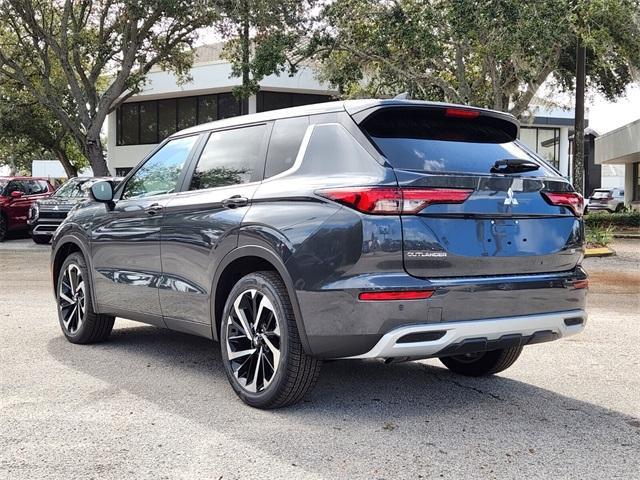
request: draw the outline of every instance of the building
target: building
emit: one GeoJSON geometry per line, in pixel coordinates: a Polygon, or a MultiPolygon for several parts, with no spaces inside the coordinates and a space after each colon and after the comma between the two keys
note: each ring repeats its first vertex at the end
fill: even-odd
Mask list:
{"type": "MultiPolygon", "coordinates": [[[[295,75],[272,75],[260,82],[261,91],[244,102],[237,101],[231,93],[234,87],[240,85],[240,78],[231,77],[231,64],[221,58],[222,43],[197,48],[195,63],[190,72],[191,81],[180,85],[173,74],[156,68],[149,73],[147,84],[141,93],[132,97],[107,118],[107,164],[112,174],[121,176],[126,174],[160,142],[174,132],[193,125],[233,116],[331,100],[338,93],[317,80],[311,66],[302,67],[295,75]]],[[[573,111],[536,105],[532,107],[528,118],[521,123],[520,138],[524,143],[555,167],[567,178],[571,179],[570,136],[574,121],[573,111]]],[[[588,188],[600,187],[599,179],[588,188]]]]}
{"type": "Polygon", "coordinates": [[[595,140],[595,160],[597,164],[604,165],[624,165],[625,175],[624,187],[625,195],[625,205],[640,210],[640,179],[639,175],[640,165],[640,117],[638,120],[602,135],[595,140]]]}
{"type": "Polygon", "coordinates": [[[238,115],[327,101],[331,100],[336,93],[316,79],[312,68],[303,66],[293,77],[287,74],[268,76],[260,82],[261,91],[244,102],[238,101],[232,94],[233,88],[240,85],[242,79],[231,76],[231,64],[220,57],[222,45],[216,44],[197,48],[196,59],[190,73],[192,80],[183,84],[171,73],[156,68],[148,74],[148,81],[142,92],[132,97],[107,118],[107,163],[111,173],[120,176],[125,175],[159,143],[174,132],[194,125],[238,115]]]}

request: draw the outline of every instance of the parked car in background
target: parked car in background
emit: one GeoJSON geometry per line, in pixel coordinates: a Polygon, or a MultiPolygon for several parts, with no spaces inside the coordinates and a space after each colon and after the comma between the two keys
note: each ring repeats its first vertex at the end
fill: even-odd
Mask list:
{"type": "Polygon", "coordinates": [[[595,189],[592,194],[588,199],[587,208],[588,211],[607,211],[611,213],[621,211],[624,207],[624,190],[619,188],[613,188],[609,189],[595,189]]]}
{"type": "Polygon", "coordinates": [[[27,221],[29,209],[32,204],[38,200],[46,198],[52,195],[55,189],[52,183],[48,180],[44,178],[28,177],[0,177],[0,241],[3,241],[9,231],[20,230],[26,230],[29,226],[27,221]]]}
{"type": "Polygon", "coordinates": [[[471,376],[491,375],[511,367],[525,346],[581,333],[586,323],[587,275],[580,265],[584,252],[583,198],[561,174],[518,142],[518,120],[505,113],[463,106],[403,100],[353,100],[264,112],[196,126],[169,136],[115,189],[110,181],[91,185],[92,202],[79,203],[53,235],[52,274],[60,327],[69,342],[83,344],[107,339],[118,316],[219,340],[223,366],[234,392],[251,407],[276,408],[300,401],[316,381],[322,359],[369,358],[403,361],[435,357],[456,374],[471,376]]]}
{"type": "Polygon", "coordinates": [[[42,244],[48,243],[56,229],[66,217],[70,210],[79,202],[87,199],[89,194],[88,189],[94,183],[98,181],[113,181],[115,186],[121,179],[116,177],[77,177],[69,180],[60,187],[51,197],[36,201],[30,207],[27,221],[30,226],[31,237],[35,243],[42,244]]]}

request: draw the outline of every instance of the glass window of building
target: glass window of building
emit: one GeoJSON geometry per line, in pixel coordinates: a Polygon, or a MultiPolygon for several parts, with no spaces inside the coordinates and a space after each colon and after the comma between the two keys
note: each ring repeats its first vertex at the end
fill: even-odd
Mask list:
{"type": "Polygon", "coordinates": [[[246,111],[246,101],[237,100],[231,93],[223,93],[207,95],[125,103],[116,110],[116,139],[117,145],[155,144],[161,142],[166,138],[177,131],[199,124],[239,115],[246,111]]]}
{"type": "Polygon", "coordinates": [[[519,136],[520,140],[532,150],[557,169],[559,167],[560,151],[560,128],[536,127],[521,127],[519,136]]]}

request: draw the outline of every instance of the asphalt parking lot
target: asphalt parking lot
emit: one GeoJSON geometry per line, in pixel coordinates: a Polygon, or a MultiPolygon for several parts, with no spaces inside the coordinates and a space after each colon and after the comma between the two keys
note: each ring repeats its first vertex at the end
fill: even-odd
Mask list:
{"type": "Polygon", "coordinates": [[[618,257],[587,259],[584,264],[591,276],[588,326],[584,333],[571,339],[528,347],[513,367],[494,378],[472,379],[453,376],[435,360],[387,365],[379,361],[338,361],[325,364],[317,388],[299,406],[267,413],[242,405],[226,382],[216,343],[119,319],[108,343],[80,347],[66,342],[59,329],[50,284],[48,247],[34,245],[28,238],[0,243],[1,404],[0,415],[0,479],[47,478],[168,478],[232,479],[237,478],[335,479],[450,478],[640,478],[640,240],[617,240],[618,257]]]}

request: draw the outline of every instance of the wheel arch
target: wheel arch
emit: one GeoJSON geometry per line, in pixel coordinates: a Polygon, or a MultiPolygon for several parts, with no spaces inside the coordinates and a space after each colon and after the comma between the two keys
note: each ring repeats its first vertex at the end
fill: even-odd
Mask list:
{"type": "Polygon", "coordinates": [[[223,258],[218,267],[214,276],[213,287],[211,291],[212,335],[214,340],[219,341],[219,332],[222,314],[228,294],[239,278],[249,273],[264,270],[271,270],[277,272],[285,284],[293,308],[296,324],[305,353],[311,354],[306,332],[293,282],[286,267],[280,258],[273,252],[265,247],[257,246],[243,246],[233,250],[223,258]]]}
{"type": "Polygon", "coordinates": [[[51,271],[54,290],[54,296],[57,289],[58,279],[61,267],[67,257],[74,253],[82,253],[87,267],[87,271],[89,278],[91,297],[93,308],[97,311],[97,305],[95,296],[95,292],[92,275],[91,260],[87,246],[78,238],[74,236],[68,236],[59,240],[53,248],[52,252],[51,271]]]}

